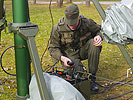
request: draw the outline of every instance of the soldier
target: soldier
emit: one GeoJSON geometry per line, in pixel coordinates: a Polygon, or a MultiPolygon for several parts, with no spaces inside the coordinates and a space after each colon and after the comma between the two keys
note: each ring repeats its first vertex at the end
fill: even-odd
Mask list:
{"type": "Polygon", "coordinates": [[[92,80],[91,83],[91,91],[97,92],[99,89],[97,85],[95,84],[96,78],[95,76],[97,71],[99,62],[99,58],[102,46],[102,36],[100,32],[100,28],[98,24],[95,23],[92,19],[88,19],[82,15],[79,15],[79,9],[77,5],[76,4],[72,4],[65,9],[65,17],[64,17],[53,27],[51,35],[49,45],[49,49],[48,47],[51,56],[57,61],[61,61],[64,67],[69,68],[74,67],[70,65],[69,66],[68,62],[74,62],[75,69],[79,71],[83,71],[83,65],[80,61],[88,59],[88,66],[89,72],[93,75],[89,78],[92,80]]]}

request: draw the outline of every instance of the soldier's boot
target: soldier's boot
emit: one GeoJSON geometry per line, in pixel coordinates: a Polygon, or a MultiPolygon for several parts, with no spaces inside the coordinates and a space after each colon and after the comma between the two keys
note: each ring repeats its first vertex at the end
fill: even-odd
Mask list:
{"type": "Polygon", "coordinates": [[[90,77],[91,82],[90,83],[90,87],[91,85],[90,90],[91,88],[91,93],[94,94],[98,92],[99,88],[97,84],[96,83],[96,79],[95,75],[94,75],[90,77]]]}

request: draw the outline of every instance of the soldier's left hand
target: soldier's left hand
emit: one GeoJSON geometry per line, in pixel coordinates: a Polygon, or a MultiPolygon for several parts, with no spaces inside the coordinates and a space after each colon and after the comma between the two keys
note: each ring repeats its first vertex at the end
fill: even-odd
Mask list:
{"type": "Polygon", "coordinates": [[[94,37],[94,45],[97,46],[102,46],[102,37],[101,39],[100,35],[98,35],[94,37]]]}

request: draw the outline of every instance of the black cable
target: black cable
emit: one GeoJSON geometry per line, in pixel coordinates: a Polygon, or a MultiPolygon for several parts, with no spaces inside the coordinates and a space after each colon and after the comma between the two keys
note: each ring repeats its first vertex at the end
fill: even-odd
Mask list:
{"type": "MultiPolygon", "coordinates": [[[[103,93],[108,89],[110,89],[117,86],[118,85],[123,85],[128,83],[129,85],[133,85],[133,84],[129,83],[129,82],[133,81],[133,79],[130,80],[124,83],[122,82],[128,79],[127,78],[114,84],[110,86],[105,87],[98,84],[97,82],[93,81],[94,83],[102,87],[104,87],[104,90],[97,92],[98,93],[103,93]]],[[[103,100],[109,100],[117,98],[125,95],[129,93],[133,92],[133,91],[129,91],[131,92],[127,92],[117,96],[111,97],[103,100]]],[[[127,99],[128,100],[132,97],[132,96],[127,99]]],[[[94,77],[97,77],[93,75],[91,75],[94,77]]]]}
{"type": "Polygon", "coordinates": [[[130,100],[133,96],[132,94],[127,100],[130,100]]]}
{"type": "MultiPolygon", "coordinates": [[[[131,80],[130,80],[125,83],[121,84],[121,82],[125,81],[123,80],[117,83],[110,86],[104,87],[105,88],[97,93],[100,93],[98,94],[103,93],[107,90],[115,87],[119,85],[123,85],[128,83],[128,85],[130,81],[133,81],[133,79],[131,80]]],[[[95,82],[98,86],[99,84],[95,82]]],[[[129,84],[132,85],[133,85],[133,84],[129,84]]]]}
{"type": "Polygon", "coordinates": [[[6,71],[3,67],[2,62],[2,58],[5,52],[9,49],[13,47],[14,47],[16,46],[11,46],[7,48],[6,48],[2,54],[1,53],[0,64],[2,69],[5,73],[9,75],[16,76],[16,74],[11,74],[6,71]]]}
{"type": "MultiPolygon", "coordinates": [[[[118,82],[113,80],[102,77],[93,75],[90,73],[78,71],[76,71],[83,74],[87,74],[89,79],[91,77],[102,79],[114,82],[117,84],[121,84],[121,85],[129,83],[127,84],[131,86],[133,85],[133,84],[127,82],[125,83],[121,81],[118,82]]],[[[123,81],[127,79],[128,78],[124,79],[123,81]]],[[[132,81],[133,79],[131,80],[129,81],[132,81]]],[[[102,85],[101,87],[103,87],[102,85]]],[[[131,77],[132,77],[132,76],[131,75],[131,77]]],[[[95,83],[96,83],[96,82],[95,81],[95,83]]],[[[97,84],[98,84],[98,83],[97,82],[97,84]]]]}
{"type": "Polygon", "coordinates": [[[49,39],[46,47],[46,48],[43,53],[41,57],[41,64],[42,66],[42,61],[45,54],[48,48],[49,39]]]}
{"type": "MultiPolygon", "coordinates": [[[[49,10],[52,22],[52,27],[53,29],[54,24],[53,16],[52,15],[51,6],[52,0],[50,0],[49,6],[49,10]]],[[[48,43],[49,45],[50,38],[49,38],[46,48],[43,53],[41,57],[41,64],[42,66],[42,61],[45,54],[48,48],[48,43]]],[[[52,30],[52,29],[51,29],[51,30],[52,30]]]]}
{"type": "Polygon", "coordinates": [[[133,92],[133,91],[129,91],[129,92],[124,93],[120,95],[112,97],[105,99],[103,100],[109,100],[117,98],[125,95],[133,92]]]}
{"type": "Polygon", "coordinates": [[[50,0],[49,9],[51,17],[52,23],[52,29],[54,25],[53,15],[52,17],[51,5],[52,1],[52,0],[50,0]]]}
{"type": "MultiPolygon", "coordinates": [[[[114,84],[113,84],[110,86],[105,87],[103,86],[92,80],[90,81],[93,81],[93,82],[101,87],[105,88],[104,89],[96,93],[100,93],[98,94],[103,93],[107,90],[110,89],[119,85],[130,84],[128,85],[133,85],[133,84],[129,83],[129,82],[133,81],[133,79],[130,80],[126,82],[122,82],[128,79],[126,78],[122,80],[114,84]]],[[[91,76],[96,78],[97,77],[93,75],[89,75],[91,76]]]]}
{"type": "MultiPolygon", "coordinates": [[[[108,89],[115,87],[116,85],[124,85],[124,84],[128,84],[132,86],[133,84],[130,83],[128,82],[131,82],[133,79],[130,80],[126,82],[122,82],[128,79],[127,78],[121,81],[117,82],[114,84],[110,86],[105,87],[101,85],[94,81],[93,82],[95,82],[95,84],[96,84],[102,87],[104,87],[105,89],[99,92],[96,93],[104,93],[108,89]]],[[[89,75],[89,79],[91,76],[96,78],[97,77],[97,78],[102,78],[103,79],[102,77],[98,77],[91,74],[91,73],[85,73],[89,75]]],[[[84,73],[84,72],[81,72],[81,73],[84,73]]],[[[111,81],[113,81],[112,79],[111,81]]],[[[131,76],[132,77],[132,76],[131,76]]],[[[104,78],[105,79],[105,78],[104,78]]],[[[109,79],[108,80],[109,80],[109,79]]]]}
{"type": "Polygon", "coordinates": [[[58,63],[56,62],[53,65],[45,69],[44,72],[47,72],[51,69],[58,63]],[[49,69],[48,68],[49,68],[49,69]],[[48,70],[47,69],[48,69],[48,70]]]}

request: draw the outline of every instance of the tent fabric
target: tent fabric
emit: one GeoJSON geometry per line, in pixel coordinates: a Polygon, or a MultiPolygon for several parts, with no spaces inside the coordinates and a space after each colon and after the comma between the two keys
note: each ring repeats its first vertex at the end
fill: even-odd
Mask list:
{"type": "Polygon", "coordinates": [[[125,44],[129,44],[133,43],[133,8],[132,10],[133,6],[133,1],[129,0],[124,0],[119,3],[115,3],[115,4],[109,7],[105,10],[106,17],[104,21],[102,21],[101,30],[102,34],[103,32],[103,37],[105,42],[113,44],[118,44],[116,43],[124,45],[125,44]]]}
{"type": "MultiPolygon", "coordinates": [[[[50,95],[50,100],[85,100],[85,99],[79,91],[73,86],[68,82],[65,80],[59,77],[54,75],[50,75],[47,73],[43,73],[45,80],[48,91],[48,92],[51,96],[50,95]]],[[[30,98],[26,99],[29,100],[41,100],[40,94],[39,93],[38,86],[36,80],[35,75],[33,75],[29,86],[29,90],[30,98]]]]}
{"type": "Polygon", "coordinates": [[[130,9],[133,9],[133,0],[122,0],[121,3],[126,6],[130,9]]]}

